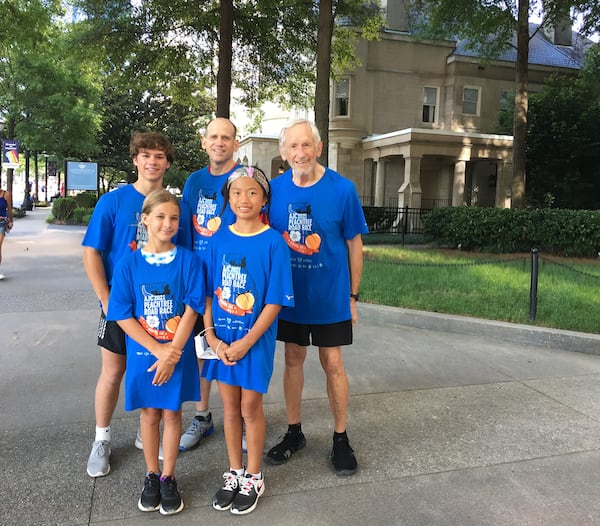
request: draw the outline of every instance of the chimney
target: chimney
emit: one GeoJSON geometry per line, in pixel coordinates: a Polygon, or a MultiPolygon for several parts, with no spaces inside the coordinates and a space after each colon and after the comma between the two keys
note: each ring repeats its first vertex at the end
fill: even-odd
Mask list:
{"type": "Polygon", "coordinates": [[[572,46],[572,22],[568,12],[567,14],[557,15],[553,23],[544,24],[543,31],[546,36],[554,45],[565,46],[572,46]]]}

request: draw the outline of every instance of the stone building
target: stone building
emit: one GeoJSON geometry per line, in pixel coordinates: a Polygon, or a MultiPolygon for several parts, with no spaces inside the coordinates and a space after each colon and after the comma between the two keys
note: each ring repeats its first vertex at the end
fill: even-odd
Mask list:
{"type": "MultiPolygon", "coordinates": [[[[509,207],[512,178],[512,136],[494,133],[500,112],[510,109],[510,98],[514,97],[516,49],[510,49],[494,60],[486,61],[457,41],[423,41],[411,36],[402,0],[383,1],[388,24],[378,41],[357,40],[357,49],[360,65],[332,84],[329,137],[329,166],[354,181],[364,205],[421,208],[463,205],[509,207]]],[[[532,24],[529,61],[529,91],[541,91],[545,79],[554,72],[575,75],[583,64],[584,48],[590,43],[568,27],[562,30],[536,31],[537,27],[532,24]]],[[[254,135],[241,139],[240,159],[260,166],[275,177],[281,162],[277,149],[275,125],[279,128],[288,119],[275,115],[268,120],[272,135],[254,135]]]]}

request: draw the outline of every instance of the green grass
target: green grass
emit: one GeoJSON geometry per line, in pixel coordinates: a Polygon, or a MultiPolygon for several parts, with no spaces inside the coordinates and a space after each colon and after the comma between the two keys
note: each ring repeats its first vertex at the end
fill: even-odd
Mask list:
{"type": "Polygon", "coordinates": [[[409,249],[386,246],[364,246],[365,260],[361,287],[361,300],[370,303],[534,325],[600,334],[600,261],[551,257],[540,253],[536,320],[530,321],[531,258],[529,254],[497,255],[428,249],[409,249]]]}

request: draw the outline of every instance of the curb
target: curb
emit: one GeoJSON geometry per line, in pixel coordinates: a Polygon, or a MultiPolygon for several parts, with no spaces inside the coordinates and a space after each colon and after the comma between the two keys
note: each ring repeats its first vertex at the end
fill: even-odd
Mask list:
{"type": "Polygon", "coordinates": [[[521,344],[534,345],[552,349],[557,349],[596,355],[600,355],[600,334],[585,333],[482,319],[401,308],[369,304],[359,303],[359,315],[361,320],[377,325],[400,326],[477,336],[492,339],[500,339],[521,344]]]}

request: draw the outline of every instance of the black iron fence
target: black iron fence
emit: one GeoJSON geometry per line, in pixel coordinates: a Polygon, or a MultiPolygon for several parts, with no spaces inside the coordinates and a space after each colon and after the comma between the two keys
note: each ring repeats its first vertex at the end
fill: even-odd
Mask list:
{"type": "Polygon", "coordinates": [[[432,210],[427,208],[391,207],[384,207],[362,206],[369,229],[369,233],[383,233],[407,235],[408,234],[423,234],[424,230],[422,218],[432,210]]]}

